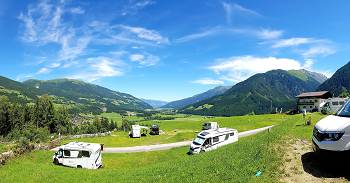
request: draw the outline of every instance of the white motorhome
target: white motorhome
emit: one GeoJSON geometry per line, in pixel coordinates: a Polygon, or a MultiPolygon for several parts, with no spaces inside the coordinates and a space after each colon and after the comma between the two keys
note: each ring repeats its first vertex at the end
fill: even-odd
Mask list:
{"type": "Polygon", "coordinates": [[[207,130],[201,131],[193,141],[190,146],[189,153],[190,154],[198,153],[212,150],[216,149],[219,147],[238,141],[238,132],[236,129],[226,128],[219,128],[216,130],[207,130]]]}
{"type": "Polygon", "coordinates": [[[335,151],[345,151],[350,150],[350,101],[349,99],[335,115],[330,115],[324,118],[317,123],[314,128],[312,140],[313,142],[314,151],[324,150],[335,151]]]}
{"type": "Polygon", "coordinates": [[[133,138],[140,138],[142,134],[143,135],[146,135],[147,133],[148,127],[137,125],[132,125],[131,131],[129,132],[129,136],[133,138]]]}
{"type": "Polygon", "coordinates": [[[336,97],[332,98],[327,99],[322,107],[322,110],[325,110],[330,113],[336,113],[344,104],[348,99],[349,98],[345,98],[336,97]]]}
{"type": "Polygon", "coordinates": [[[215,130],[219,128],[218,124],[216,123],[218,122],[205,122],[202,127],[202,130],[206,130],[215,129],[215,130]]]}
{"type": "Polygon", "coordinates": [[[81,168],[96,169],[102,166],[102,152],[101,154],[102,148],[103,148],[101,144],[90,143],[78,142],[71,142],[69,143],[58,147],[59,150],[57,151],[53,157],[53,163],[59,165],[69,166],[70,167],[81,168]]]}

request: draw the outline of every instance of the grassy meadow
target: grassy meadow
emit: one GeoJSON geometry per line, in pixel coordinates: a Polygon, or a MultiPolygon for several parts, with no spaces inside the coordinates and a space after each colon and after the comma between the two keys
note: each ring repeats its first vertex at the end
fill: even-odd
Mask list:
{"type": "MultiPolygon", "coordinates": [[[[241,126],[241,129],[247,129],[260,120],[266,125],[263,119],[267,121],[271,120],[279,124],[270,131],[239,139],[237,143],[225,146],[214,151],[191,156],[186,154],[188,147],[178,148],[164,151],[120,154],[103,154],[103,158],[104,168],[96,170],[76,169],[53,165],[51,158],[54,152],[44,151],[36,151],[24,156],[19,157],[10,161],[4,166],[0,167],[0,182],[112,182],[279,182],[279,176],[283,173],[280,167],[283,165],[282,159],[283,149],[279,148],[278,144],[282,144],[284,139],[289,138],[299,138],[310,140],[313,126],[316,122],[325,116],[318,114],[312,114],[312,126],[304,126],[301,115],[288,116],[286,115],[269,115],[234,117],[230,117],[236,120],[237,126],[241,126]],[[248,118],[255,122],[246,122],[249,127],[243,127],[245,123],[240,123],[240,120],[249,121],[248,118]],[[257,177],[255,175],[257,171],[261,171],[262,175],[257,177]]],[[[261,124],[255,124],[257,127],[261,124]]]]}
{"type": "MultiPolygon", "coordinates": [[[[138,123],[141,125],[145,125],[149,126],[153,124],[158,124],[160,128],[164,133],[159,136],[155,136],[147,135],[146,137],[138,138],[128,138],[128,132],[121,132],[123,131],[113,132],[112,136],[100,137],[89,138],[71,139],[67,139],[62,142],[67,143],[73,141],[80,141],[96,143],[103,143],[107,147],[121,147],[143,145],[159,144],[177,142],[187,140],[192,140],[196,135],[201,130],[203,122],[212,121],[218,122],[221,127],[228,127],[237,129],[239,131],[245,131],[267,126],[280,124],[283,121],[272,114],[268,115],[240,116],[228,117],[217,117],[211,118],[200,116],[192,115],[194,116],[187,116],[179,114],[173,117],[177,117],[173,120],[160,120],[142,121],[138,123]]],[[[121,121],[121,116],[116,113],[104,113],[103,116],[112,119],[117,122],[121,121]]],[[[136,120],[141,117],[132,117],[136,120]]]]}

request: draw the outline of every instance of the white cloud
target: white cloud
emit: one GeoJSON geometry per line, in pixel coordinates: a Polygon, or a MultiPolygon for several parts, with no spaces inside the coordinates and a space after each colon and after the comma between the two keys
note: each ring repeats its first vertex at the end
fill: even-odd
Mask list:
{"type": "Polygon", "coordinates": [[[283,31],[281,30],[275,30],[265,29],[261,29],[261,30],[256,32],[256,34],[259,38],[264,39],[270,40],[272,39],[276,39],[280,38],[283,34],[283,31]]]}
{"type": "Polygon", "coordinates": [[[298,46],[300,45],[313,43],[318,41],[312,38],[297,37],[293,37],[295,38],[281,39],[276,41],[272,46],[272,48],[278,48],[289,47],[298,46]]]}
{"type": "Polygon", "coordinates": [[[204,79],[199,79],[191,82],[193,83],[205,85],[220,85],[224,84],[224,81],[220,80],[218,80],[207,78],[202,78],[204,79]]]}
{"type": "Polygon", "coordinates": [[[75,59],[83,53],[90,41],[89,37],[84,35],[84,34],[80,32],[78,37],[76,33],[76,28],[71,25],[67,22],[64,22],[62,18],[65,13],[72,13],[79,14],[83,13],[83,9],[79,7],[74,7],[67,10],[66,5],[64,1],[57,1],[56,4],[52,3],[52,4],[48,1],[41,1],[36,5],[29,5],[26,13],[20,13],[18,19],[23,22],[24,28],[22,34],[22,40],[29,43],[34,43],[39,46],[43,46],[52,43],[59,45],[61,47],[59,51],[57,60],[62,61],[75,59]]]}
{"type": "Polygon", "coordinates": [[[164,37],[158,32],[157,31],[144,28],[140,27],[135,27],[123,25],[120,25],[121,28],[131,33],[136,35],[138,38],[143,39],[145,40],[154,42],[158,44],[165,44],[169,43],[169,42],[168,38],[164,37]]]}
{"type": "Polygon", "coordinates": [[[311,58],[319,56],[327,56],[335,53],[336,51],[335,49],[327,45],[315,45],[317,46],[313,46],[308,49],[304,52],[301,54],[306,58],[311,58]]]}
{"type": "MultiPolygon", "coordinates": [[[[18,18],[22,24],[23,28],[20,33],[21,40],[30,46],[46,50],[49,48],[49,52],[39,55],[46,59],[39,62],[34,65],[43,67],[37,72],[29,75],[34,76],[41,74],[47,74],[55,70],[70,68],[68,72],[75,72],[74,77],[84,79],[85,76],[89,80],[95,80],[104,77],[118,76],[123,74],[122,66],[127,67],[127,64],[117,66],[114,61],[123,58],[128,59],[130,54],[124,50],[132,49],[132,47],[137,47],[144,56],[143,59],[132,60],[142,66],[151,66],[159,63],[159,58],[144,51],[149,46],[157,46],[169,43],[169,39],[155,30],[148,29],[143,27],[115,24],[108,22],[97,21],[87,22],[79,22],[77,25],[71,18],[65,18],[67,14],[74,14],[78,19],[80,14],[84,14],[85,10],[81,7],[75,7],[70,4],[70,1],[52,1],[41,0],[36,4],[28,5],[27,9],[18,16],[18,18]],[[101,63],[91,63],[91,59],[85,58],[98,58],[101,63]],[[115,50],[115,52],[105,51],[106,46],[115,50]],[[83,65],[86,69],[76,71],[75,69],[82,69],[78,65],[83,65]]],[[[154,3],[153,1],[145,0],[144,1],[130,2],[136,7],[140,8],[145,7],[154,3]]]]}
{"type": "Polygon", "coordinates": [[[205,30],[201,32],[191,34],[187,35],[184,36],[176,39],[175,41],[179,43],[186,42],[194,40],[203,38],[214,35],[222,33],[226,31],[228,31],[228,29],[220,27],[214,27],[205,30]]]}
{"type": "Polygon", "coordinates": [[[155,1],[149,0],[141,0],[133,1],[133,0],[128,2],[124,7],[121,13],[122,16],[131,15],[135,14],[142,9],[148,6],[155,4],[155,1]]]}
{"type": "Polygon", "coordinates": [[[124,75],[123,74],[122,68],[123,64],[121,61],[117,60],[113,60],[112,58],[106,57],[97,57],[95,58],[91,58],[87,59],[87,61],[88,65],[84,68],[86,69],[80,72],[80,73],[69,76],[67,77],[70,78],[75,79],[79,79],[91,82],[105,77],[112,77],[124,75]]]}
{"type": "Polygon", "coordinates": [[[235,3],[231,3],[223,2],[222,5],[225,12],[227,24],[228,23],[230,24],[232,22],[232,18],[235,13],[237,14],[240,13],[250,15],[257,16],[261,16],[260,14],[255,11],[252,10],[244,7],[240,5],[235,3]]]}
{"type": "Polygon", "coordinates": [[[129,58],[132,62],[136,62],[143,66],[151,66],[156,65],[159,61],[159,57],[153,55],[146,53],[148,54],[142,55],[144,54],[131,54],[129,57],[129,58]]]}
{"type": "Polygon", "coordinates": [[[51,71],[49,68],[44,67],[40,69],[39,70],[37,73],[37,74],[41,74],[48,73],[51,71]]]}
{"type": "Polygon", "coordinates": [[[238,82],[242,81],[255,74],[259,73],[263,73],[271,70],[278,69],[288,70],[295,69],[302,69],[303,67],[299,61],[292,59],[285,58],[267,57],[243,56],[238,57],[234,57],[219,59],[215,61],[217,64],[211,66],[208,68],[218,74],[222,79],[237,83],[238,82]]]}
{"type": "Polygon", "coordinates": [[[84,9],[83,9],[80,7],[74,7],[70,9],[70,12],[73,14],[84,14],[85,13],[84,9]]]}
{"type": "Polygon", "coordinates": [[[282,30],[262,29],[242,29],[238,28],[220,27],[216,27],[208,28],[203,31],[186,35],[182,37],[176,39],[175,42],[180,43],[187,42],[195,40],[212,36],[217,35],[225,35],[223,34],[232,35],[238,34],[241,35],[245,35],[260,39],[269,40],[273,39],[277,39],[283,35],[283,31],[282,30]]]}

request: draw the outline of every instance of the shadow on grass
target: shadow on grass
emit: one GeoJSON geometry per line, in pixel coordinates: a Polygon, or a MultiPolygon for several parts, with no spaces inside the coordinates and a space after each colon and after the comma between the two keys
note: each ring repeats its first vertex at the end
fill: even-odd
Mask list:
{"type": "Polygon", "coordinates": [[[350,153],[348,152],[324,152],[320,153],[312,152],[308,152],[304,154],[301,156],[304,171],[316,177],[321,178],[341,178],[343,177],[349,181],[350,179],[350,173],[349,169],[350,159],[350,153]]]}

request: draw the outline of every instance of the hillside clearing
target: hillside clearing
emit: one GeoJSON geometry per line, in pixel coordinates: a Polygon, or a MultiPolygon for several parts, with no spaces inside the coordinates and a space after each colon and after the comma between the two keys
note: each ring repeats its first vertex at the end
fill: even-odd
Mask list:
{"type": "MultiPolygon", "coordinates": [[[[115,154],[104,154],[103,158],[104,168],[97,170],[76,169],[52,165],[52,152],[46,151],[37,151],[10,161],[4,166],[0,168],[0,176],[4,182],[68,182],[117,182],[180,182],[278,182],[284,177],[287,171],[281,168],[284,164],[284,155],[287,150],[276,145],[286,143],[282,140],[287,137],[300,139],[309,140],[312,132],[312,126],[304,126],[301,115],[290,116],[284,115],[262,115],[269,118],[274,117],[282,122],[269,132],[265,132],[252,136],[240,139],[237,143],[231,144],[210,152],[192,156],[185,155],[189,147],[177,148],[169,150],[137,153],[115,154]],[[254,175],[259,171],[263,172],[261,176],[257,177],[254,175]]],[[[317,114],[313,114],[313,124],[318,120],[324,116],[317,114]]]]}
{"type": "MultiPolygon", "coordinates": [[[[226,117],[218,117],[210,118],[199,116],[193,116],[185,117],[182,115],[176,115],[174,120],[157,120],[143,121],[138,124],[149,126],[153,124],[157,124],[161,127],[159,128],[165,133],[158,136],[154,136],[148,135],[146,137],[138,138],[129,138],[128,132],[124,132],[120,131],[116,132],[113,132],[111,136],[101,137],[86,138],[72,139],[66,139],[62,142],[65,143],[76,141],[81,141],[95,143],[101,143],[108,147],[123,147],[145,145],[153,145],[171,143],[184,141],[188,140],[192,140],[201,130],[203,123],[209,121],[214,121],[218,122],[221,127],[228,127],[237,129],[240,132],[260,128],[267,126],[280,124],[283,120],[283,118],[279,118],[274,115],[269,114],[269,115],[242,116],[226,117]]],[[[119,115],[115,113],[105,113],[103,115],[117,121],[119,115]]],[[[282,116],[285,117],[289,116],[282,116]]]]}

